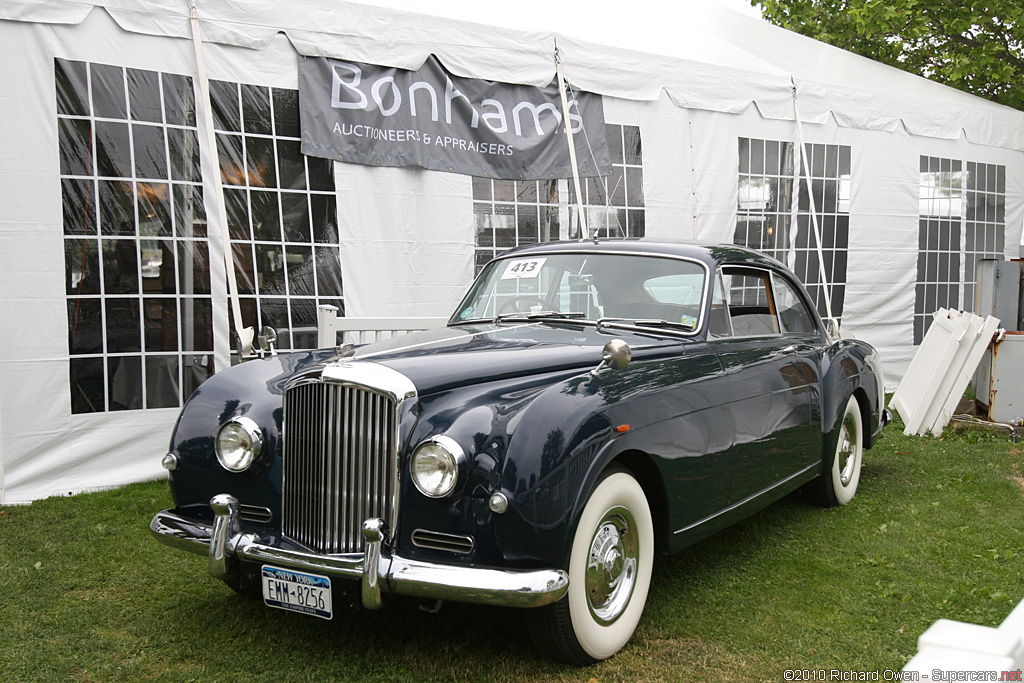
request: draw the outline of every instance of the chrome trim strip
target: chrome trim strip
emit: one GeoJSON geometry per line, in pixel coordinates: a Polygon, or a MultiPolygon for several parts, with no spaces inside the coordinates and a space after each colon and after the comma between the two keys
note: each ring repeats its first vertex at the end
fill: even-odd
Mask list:
{"type": "MultiPolygon", "coordinates": [[[[372,608],[376,605],[376,591],[424,598],[523,608],[538,607],[553,603],[565,596],[569,581],[567,573],[559,569],[514,570],[455,566],[411,560],[387,552],[381,520],[367,520],[363,529],[380,530],[381,540],[369,539],[369,549],[376,544],[381,554],[369,553],[370,562],[361,554],[329,556],[281,548],[262,543],[256,534],[246,533],[227,537],[228,524],[210,526],[181,516],[170,510],[164,510],[153,518],[150,528],[156,539],[170,546],[205,555],[214,546],[226,548],[227,565],[236,559],[361,581],[364,587],[369,586],[369,595],[364,591],[365,606],[372,608]],[[219,537],[214,539],[215,530],[219,537]]],[[[221,517],[230,517],[230,512],[224,512],[221,517]]]]}
{"type": "MultiPolygon", "coordinates": [[[[337,362],[342,363],[373,362],[366,360],[378,356],[399,354],[410,350],[447,344],[456,339],[462,340],[493,333],[494,330],[489,329],[478,332],[464,333],[459,336],[434,340],[426,342],[419,342],[395,348],[357,355],[364,347],[356,347],[354,356],[337,362]]],[[[540,322],[532,322],[502,327],[502,331],[509,331],[525,327],[539,326],[540,322]]],[[[490,323],[490,319],[481,322],[490,323]]]]}
{"type": "Polygon", "coordinates": [[[791,475],[785,479],[765,488],[730,506],[683,528],[676,530],[673,534],[678,534],[688,531],[708,522],[722,515],[726,514],[767,493],[772,490],[780,487],[816,468],[821,467],[821,463],[814,463],[791,475]]]}
{"type": "Polygon", "coordinates": [[[340,361],[330,363],[325,366],[321,374],[321,380],[326,383],[367,389],[388,396],[397,403],[410,399],[415,399],[417,394],[415,384],[404,375],[383,365],[361,360],[356,362],[340,361]]]}

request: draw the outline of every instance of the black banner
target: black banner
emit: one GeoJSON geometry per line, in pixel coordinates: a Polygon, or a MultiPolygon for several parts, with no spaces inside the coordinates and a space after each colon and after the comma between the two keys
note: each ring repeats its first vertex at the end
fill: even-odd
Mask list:
{"type": "MultiPolygon", "coordinates": [[[[432,55],[419,70],[413,71],[324,58],[305,57],[300,60],[299,93],[302,151],[307,155],[377,166],[408,166],[504,179],[545,179],[573,176],[557,81],[543,88],[456,77],[448,73],[432,55]]],[[[570,94],[570,120],[580,175],[609,175],[611,168],[601,96],[579,91],[570,94]]]]}

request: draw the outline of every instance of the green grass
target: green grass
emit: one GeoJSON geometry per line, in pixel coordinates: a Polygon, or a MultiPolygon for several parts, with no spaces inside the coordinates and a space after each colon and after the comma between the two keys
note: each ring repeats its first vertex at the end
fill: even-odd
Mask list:
{"type": "Polygon", "coordinates": [[[580,681],[782,681],[785,668],[815,668],[878,671],[900,668],[916,650],[916,637],[939,617],[996,626],[1024,595],[1023,497],[1020,450],[1004,436],[965,431],[942,439],[904,437],[896,423],[867,457],[857,498],[843,509],[822,510],[790,498],[680,554],[657,559],[647,611],[632,642],[612,660],[582,670],[537,657],[518,611],[449,604],[436,616],[419,611],[413,602],[398,603],[380,612],[339,611],[332,622],[286,613],[240,597],[207,574],[205,558],[169,549],[150,537],[147,524],[155,512],[171,505],[166,483],[138,484],[111,491],[0,508],[0,681],[580,681]]]}

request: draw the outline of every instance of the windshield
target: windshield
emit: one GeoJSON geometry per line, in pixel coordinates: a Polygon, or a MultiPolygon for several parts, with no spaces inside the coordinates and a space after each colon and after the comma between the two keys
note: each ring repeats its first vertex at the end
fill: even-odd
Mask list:
{"type": "Polygon", "coordinates": [[[664,257],[614,254],[562,253],[501,259],[490,263],[483,271],[455,316],[454,323],[486,319],[560,317],[593,321],[623,321],[676,326],[682,331],[695,331],[699,328],[707,276],[705,267],[697,262],[664,257]]]}

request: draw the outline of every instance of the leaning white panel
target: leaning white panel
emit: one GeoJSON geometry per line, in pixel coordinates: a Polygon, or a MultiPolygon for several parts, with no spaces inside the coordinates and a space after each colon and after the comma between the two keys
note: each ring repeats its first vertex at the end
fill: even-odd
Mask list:
{"type": "Polygon", "coordinates": [[[923,435],[930,432],[937,437],[948,422],[958,401],[963,394],[999,324],[999,320],[990,316],[983,318],[974,314],[946,309],[940,309],[933,314],[933,322],[913,359],[904,377],[889,404],[899,412],[905,423],[904,433],[908,435],[923,435]]]}

